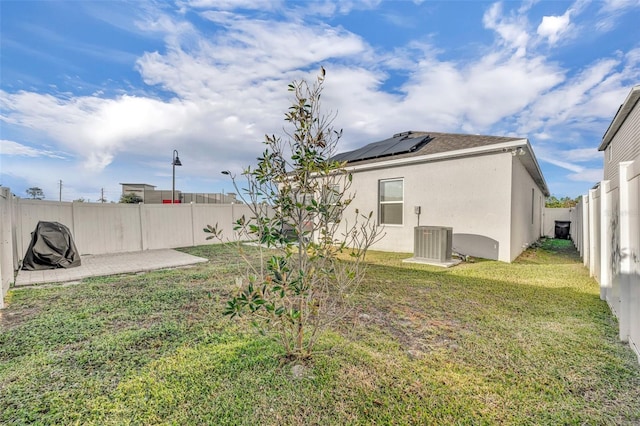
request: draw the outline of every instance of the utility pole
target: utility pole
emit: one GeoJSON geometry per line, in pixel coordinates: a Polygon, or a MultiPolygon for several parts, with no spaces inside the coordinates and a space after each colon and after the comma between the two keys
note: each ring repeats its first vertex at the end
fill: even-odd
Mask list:
{"type": "Polygon", "coordinates": [[[104,194],[104,188],[101,188],[101,197],[100,199],[101,203],[105,203],[106,199],[105,201],[104,194]]]}
{"type": "Polygon", "coordinates": [[[59,202],[61,202],[61,199],[62,189],[63,184],[62,180],[59,180],[59,202]]]}

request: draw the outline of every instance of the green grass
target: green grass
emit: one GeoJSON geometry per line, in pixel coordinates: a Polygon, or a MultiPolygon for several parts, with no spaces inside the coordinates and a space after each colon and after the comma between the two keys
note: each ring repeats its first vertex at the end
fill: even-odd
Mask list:
{"type": "Polygon", "coordinates": [[[221,316],[222,305],[234,290],[234,278],[245,271],[232,245],[194,247],[184,251],[211,259],[209,263],[190,268],[85,280],[80,285],[10,291],[8,308],[0,312],[0,424],[289,424],[636,424],[640,422],[640,367],[632,351],[617,339],[617,323],[599,297],[599,290],[567,241],[547,240],[512,264],[489,261],[462,264],[450,270],[401,262],[410,255],[371,252],[367,278],[355,297],[357,312],[323,335],[317,354],[302,378],[292,378],[291,366],[281,362],[281,348],[266,338],[256,336],[250,328],[221,316]]]}

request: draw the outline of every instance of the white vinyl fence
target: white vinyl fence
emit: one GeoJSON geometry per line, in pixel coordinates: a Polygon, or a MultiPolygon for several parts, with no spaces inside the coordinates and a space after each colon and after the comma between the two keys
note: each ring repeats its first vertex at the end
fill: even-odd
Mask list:
{"type": "Polygon", "coordinates": [[[238,238],[233,229],[234,222],[242,216],[251,216],[248,206],[243,204],[124,204],[61,202],[22,199],[12,196],[9,188],[0,187],[0,276],[2,280],[0,291],[0,308],[4,306],[4,297],[25,254],[38,221],[54,221],[66,225],[70,230],[80,255],[116,253],[192,246],[217,243],[217,239],[205,240],[208,235],[202,231],[205,226],[218,224],[223,233],[223,238],[233,241],[238,238]]]}
{"type": "Polygon", "coordinates": [[[620,163],[618,182],[603,181],[583,197],[576,209],[575,217],[580,223],[574,228],[577,234],[572,234],[573,240],[591,274],[600,283],[600,298],[606,301],[619,322],[619,337],[622,341],[627,342],[636,353],[640,363],[640,155],[632,161],[620,163]]]}

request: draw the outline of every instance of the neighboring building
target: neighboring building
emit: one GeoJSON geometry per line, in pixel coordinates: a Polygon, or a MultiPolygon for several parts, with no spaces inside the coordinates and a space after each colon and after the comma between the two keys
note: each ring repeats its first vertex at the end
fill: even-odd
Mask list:
{"type": "Polygon", "coordinates": [[[122,186],[122,195],[133,193],[139,197],[144,201],[146,198],[146,193],[149,192],[155,191],[156,186],[146,184],[128,183],[120,183],[122,186]]]}
{"type": "Polygon", "coordinates": [[[362,212],[374,211],[378,223],[385,226],[386,236],[372,248],[380,250],[412,253],[414,248],[414,226],[453,227],[453,250],[462,254],[511,262],[529,245],[541,238],[544,204],[549,191],[532,149],[527,139],[518,138],[425,132],[404,132],[383,141],[370,144],[357,150],[336,155],[335,159],[345,161],[353,176],[351,191],[355,191],[356,197],[350,208],[357,208],[362,212]]]}
{"type": "MultiPolygon", "coordinates": [[[[139,183],[121,183],[122,187],[122,195],[132,193],[137,195],[147,204],[171,204],[172,190],[155,190],[156,186],[139,183]]],[[[214,204],[238,204],[243,203],[237,199],[235,193],[184,193],[175,189],[175,203],[185,203],[214,204]]]]}
{"type": "Polygon", "coordinates": [[[640,154],[640,108],[638,100],[640,99],[640,85],[636,85],[630,92],[624,102],[620,107],[604,135],[598,150],[604,152],[604,181],[611,181],[611,190],[617,188],[619,169],[619,163],[625,161],[630,161],[636,159],[640,154]]]}

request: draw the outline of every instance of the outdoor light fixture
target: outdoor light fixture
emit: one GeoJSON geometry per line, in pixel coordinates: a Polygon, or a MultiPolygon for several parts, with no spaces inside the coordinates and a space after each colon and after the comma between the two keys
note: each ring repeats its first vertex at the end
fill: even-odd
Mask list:
{"type": "Polygon", "coordinates": [[[503,152],[511,152],[512,156],[522,156],[526,154],[525,150],[521,147],[518,147],[514,149],[512,148],[503,148],[503,152]]]}
{"type": "Polygon", "coordinates": [[[178,166],[182,166],[182,164],[179,158],[179,156],[178,151],[174,149],[173,152],[173,156],[172,167],[173,171],[172,176],[172,195],[171,204],[174,204],[175,196],[175,167],[178,166]]]}

